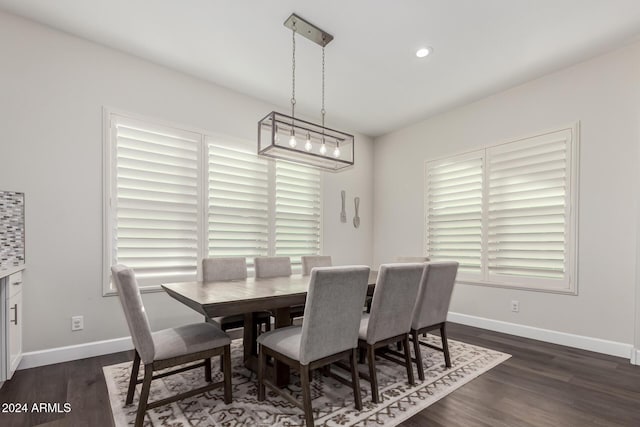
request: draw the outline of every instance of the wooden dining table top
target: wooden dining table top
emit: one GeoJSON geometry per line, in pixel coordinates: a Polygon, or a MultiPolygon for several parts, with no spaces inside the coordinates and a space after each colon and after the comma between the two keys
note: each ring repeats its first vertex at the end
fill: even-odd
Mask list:
{"type": "MultiPolygon", "coordinates": [[[[172,297],[204,315],[214,317],[245,313],[249,311],[258,311],[304,304],[309,284],[310,276],[296,275],[259,279],[251,277],[246,279],[225,281],[194,281],[162,284],[162,288],[172,297]]],[[[371,289],[376,284],[377,272],[372,270],[369,275],[368,282],[371,289]]]]}
{"type": "MultiPolygon", "coordinates": [[[[275,328],[291,326],[290,307],[304,304],[310,281],[310,276],[303,276],[298,274],[284,277],[264,278],[249,278],[240,280],[220,281],[195,281],[163,284],[162,287],[170,296],[209,318],[242,314],[246,325],[255,323],[255,313],[267,310],[273,311],[275,319],[275,328]]],[[[243,342],[244,366],[256,372],[258,368],[257,347],[257,332],[255,327],[243,327],[243,342]]],[[[285,363],[277,362],[274,366],[271,375],[278,386],[283,387],[289,383],[289,368],[285,363]]],[[[377,271],[370,271],[368,282],[369,286],[368,293],[372,294],[377,278],[377,271]]]]}

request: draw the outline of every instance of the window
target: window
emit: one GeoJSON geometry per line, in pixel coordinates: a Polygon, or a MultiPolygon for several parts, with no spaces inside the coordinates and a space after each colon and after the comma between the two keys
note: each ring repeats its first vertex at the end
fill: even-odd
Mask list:
{"type": "Polygon", "coordinates": [[[200,259],[209,256],[245,256],[251,269],[254,256],[280,255],[291,256],[294,268],[299,268],[300,256],[321,253],[321,180],[319,171],[306,167],[257,157],[254,144],[180,129],[105,111],[105,120],[109,124],[105,137],[105,293],[113,293],[114,289],[110,282],[109,266],[119,262],[134,268],[141,287],[154,288],[164,282],[197,280],[200,268],[200,259]]]}
{"type": "Polygon", "coordinates": [[[578,141],[576,126],[486,148],[461,155],[427,162],[425,178],[425,243],[427,255],[434,260],[454,259],[460,262],[458,281],[465,283],[473,283],[572,293],[576,292],[576,217],[578,141]]]}
{"type": "Polygon", "coordinates": [[[208,205],[209,256],[246,256],[251,269],[254,256],[274,255],[291,257],[294,269],[301,264],[300,256],[320,254],[320,216],[321,206],[320,173],[317,169],[282,161],[270,161],[256,155],[254,147],[241,146],[207,137],[209,157],[208,180],[208,205]]]}
{"type": "Polygon", "coordinates": [[[244,148],[221,141],[217,142],[208,137],[208,255],[213,257],[218,256],[245,256],[251,264],[255,256],[267,256],[269,252],[269,162],[244,148]]]}
{"type": "Polygon", "coordinates": [[[320,210],[321,206],[320,183],[320,174],[318,170],[291,163],[276,161],[275,168],[275,254],[279,256],[291,256],[293,265],[301,265],[301,256],[320,254],[320,210]]]}

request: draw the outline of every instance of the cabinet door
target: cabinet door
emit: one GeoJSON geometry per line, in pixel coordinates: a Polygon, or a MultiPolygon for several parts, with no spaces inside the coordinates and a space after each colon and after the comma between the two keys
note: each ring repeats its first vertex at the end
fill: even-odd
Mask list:
{"type": "Polygon", "coordinates": [[[13,373],[17,368],[21,360],[22,354],[22,291],[20,290],[11,295],[7,301],[8,329],[8,378],[12,377],[13,373]]]}

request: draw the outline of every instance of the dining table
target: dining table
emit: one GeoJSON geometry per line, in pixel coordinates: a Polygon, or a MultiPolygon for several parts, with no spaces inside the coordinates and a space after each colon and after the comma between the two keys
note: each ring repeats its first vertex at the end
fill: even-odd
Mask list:
{"type": "MultiPolygon", "coordinates": [[[[257,339],[258,331],[255,320],[256,313],[266,311],[272,312],[275,319],[275,329],[292,325],[290,307],[304,304],[311,277],[295,274],[290,276],[266,278],[258,278],[250,277],[245,279],[224,281],[199,281],[168,283],[162,285],[162,289],[170,296],[208,318],[236,315],[244,315],[243,348],[243,358],[245,367],[257,373],[258,368],[257,339]]],[[[289,383],[290,370],[286,364],[277,362],[269,372],[277,386],[283,387],[289,383]]],[[[370,271],[368,282],[368,295],[372,295],[377,277],[377,271],[370,271]]]]}

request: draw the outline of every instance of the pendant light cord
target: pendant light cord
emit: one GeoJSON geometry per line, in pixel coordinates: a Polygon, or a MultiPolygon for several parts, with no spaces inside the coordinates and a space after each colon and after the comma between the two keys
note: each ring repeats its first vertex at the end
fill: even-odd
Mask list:
{"type": "Polygon", "coordinates": [[[292,126],[294,125],[293,120],[295,116],[295,106],[296,102],[295,95],[295,88],[296,78],[295,80],[296,72],[295,74],[296,68],[296,55],[295,57],[296,50],[296,42],[295,38],[296,32],[296,26],[294,20],[292,27],[292,96],[291,100],[292,118],[292,126]]]}
{"type": "MultiPolygon", "coordinates": [[[[322,126],[324,129],[325,125],[325,112],[326,114],[325,105],[325,47],[323,43],[322,49],[322,106],[321,110],[322,126]]],[[[324,42],[324,36],[323,38],[323,42],[324,42]]]]}

